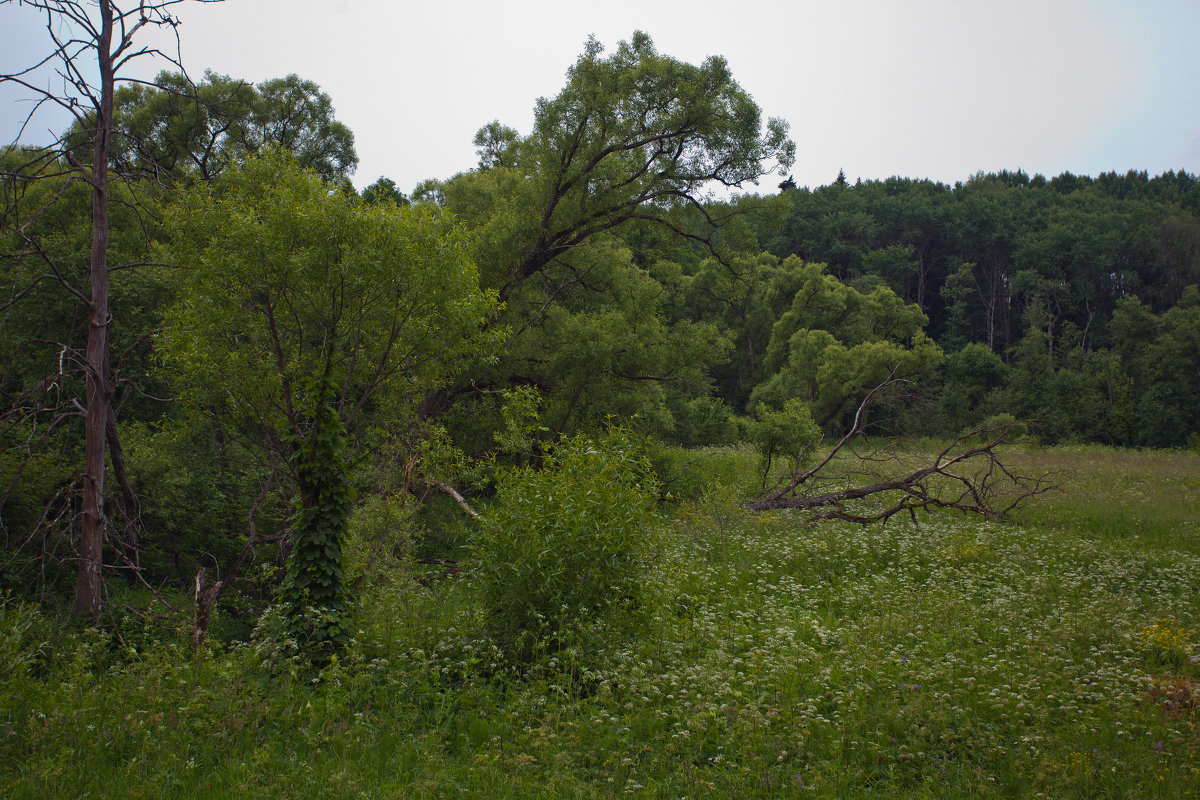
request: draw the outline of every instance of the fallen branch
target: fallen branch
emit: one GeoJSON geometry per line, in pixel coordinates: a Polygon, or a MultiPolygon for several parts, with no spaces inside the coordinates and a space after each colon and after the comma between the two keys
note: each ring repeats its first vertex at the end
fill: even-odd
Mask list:
{"type": "Polygon", "coordinates": [[[886,521],[898,513],[907,512],[915,522],[917,509],[950,508],[998,521],[1030,498],[1058,488],[1051,474],[1028,475],[1021,472],[1002,456],[1002,448],[1028,443],[1016,436],[1019,424],[1015,419],[986,424],[961,434],[918,467],[904,466],[902,456],[894,449],[895,441],[866,455],[853,452],[853,443],[864,438],[866,409],[882,390],[898,381],[890,379],[871,390],[860,405],[851,428],[816,466],[804,471],[796,469],[782,477],[772,493],[744,505],[751,511],[794,509],[812,512],[812,519],[840,519],[865,524],[886,521]],[[838,456],[845,451],[853,454],[853,469],[839,469],[838,456]]]}

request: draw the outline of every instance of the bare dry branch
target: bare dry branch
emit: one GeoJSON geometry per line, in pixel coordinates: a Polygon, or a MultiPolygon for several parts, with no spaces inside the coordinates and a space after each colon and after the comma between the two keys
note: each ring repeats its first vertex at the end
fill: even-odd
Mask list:
{"type": "MultiPolygon", "coordinates": [[[[33,115],[46,103],[58,104],[75,117],[79,135],[58,136],[53,148],[31,150],[29,162],[6,175],[6,200],[22,199],[28,182],[48,177],[49,165],[65,160],[81,180],[90,185],[92,197],[90,256],[87,271],[87,293],[67,281],[62,268],[30,231],[30,225],[66,192],[71,180],[63,181],[56,196],[23,224],[12,225],[7,217],[20,218],[18,206],[10,203],[4,210],[6,228],[12,228],[22,251],[41,260],[52,277],[87,309],[89,318],[84,376],[86,407],[75,397],[68,402],[84,411],[84,452],[75,609],[82,615],[97,619],[103,607],[101,568],[108,521],[103,511],[106,450],[111,454],[128,514],[124,555],[136,571],[136,499],[125,478],[117,436],[113,403],[116,377],[111,368],[110,267],[108,263],[110,180],[123,177],[112,161],[114,95],[124,67],[142,56],[160,57],[179,67],[177,20],[169,10],[186,0],[143,0],[117,3],[112,0],[19,0],[43,14],[50,53],[30,68],[0,75],[0,82],[22,86],[35,102],[20,131],[26,130],[33,115]],[[175,56],[135,42],[144,28],[168,28],[175,33],[175,56]],[[86,145],[91,158],[82,154],[86,145]]],[[[45,275],[20,290],[14,288],[13,299],[26,296],[45,275]]]]}
{"type": "Polygon", "coordinates": [[[794,509],[810,512],[813,519],[839,519],[865,524],[885,521],[904,511],[915,521],[916,511],[947,507],[997,521],[1031,498],[1058,488],[1052,474],[1027,475],[1015,468],[1002,452],[1007,447],[1029,443],[1015,435],[1021,424],[1014,420],[982,425],[959,435],[931,457],[899,452],[892,441],[867,453],[854,452],[854,442],[862,439],[867,409],[885,388],[905,381],[891,377],[870,391],[860,404],[851,428],[812,469],[785,475],[774,491],[744,506],[750,510],[794,509]],[[849,467],[840,466],[847,454],[853,458],[849,467]]]}
{"type": "Polygon", "coordinates": [[[475,519],[479,519],[479,514],[472,509],[467,503],[464,497],[452,487],[445,483],[441,482],[434,482],[432,485],[455,500],[456,503],[470,516],[475,519]]]}

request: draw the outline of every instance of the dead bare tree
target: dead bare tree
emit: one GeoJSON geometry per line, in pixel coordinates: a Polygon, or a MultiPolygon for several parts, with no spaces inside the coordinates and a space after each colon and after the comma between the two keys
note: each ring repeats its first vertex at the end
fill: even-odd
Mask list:
{"type": "MultiPolygon", "coordinates": [[[[177,19],[170,11],[185,0],[154,0],[116,4],[110,0],[17,0],[18,5],[31,7],[44,15],[50,54],[22,71],[0,75],[0,83],[18,84],[35,100],[22,128],[22,134],[42,105],[57,105],[71,114],[91,147],[89,160],[80,141],[68,141],[65,136],[45,147],[32,149],[31,167],[13,176],[25,180],[54,177],[84,181],[91,189],[91,245],[86,292],[73,284],[27,234],[29,221],[14,231],[33,256],[40,256],[46,262],[50,277],[84,304],[88,313],[88,335],[84,358],[85,398],[81,411],[84,421],[85,445],[75,606],[78,614],[96,619],[103,608],[101,571],[106,520],[103,500],[106,452],[120,460],[112,402],[114,387],[110,358],[109,278],[114,267],[108,265],[110,149],[113,139],[113,104],[115,88],[132,62],[145,57],[158,57],[182,69],[178,54],[177,19]],[[138,42],[147,29],[165,29],[175,35],[174,55],[138,42]]],[[[124,498],[129,502],[128,483],[119,477],[124,498]]],[[[124,467],[113,462],[120,476],[124,467]]]]}
{"type": "Polygon", "coordinates": [[[893,440],[871,445],[864,435],[868,410],[884,391],[908,381],[892,377],[871,390],[860,403],[849,431],[811,468],[799,469],[804,458],[796,458],[793,469],[781,476],[772,491],[745,505],[750,510],[794,509],[811,512],[811,519],[839,519],[865,524],[886,521],[898,513],[908,512],[915,523],[917,509],[950,508],[998,520],[1031,498],[1057,488],[1052,474],[1025,474],[1006,457],[1005,448],[1027,442],[1017,435],[1022,426],[1015,419],[981,425],[960,435],[932,454],[904,454],[893,440]],[[867,444],[869,451],[859,450],[859,444],[867,444]]]}

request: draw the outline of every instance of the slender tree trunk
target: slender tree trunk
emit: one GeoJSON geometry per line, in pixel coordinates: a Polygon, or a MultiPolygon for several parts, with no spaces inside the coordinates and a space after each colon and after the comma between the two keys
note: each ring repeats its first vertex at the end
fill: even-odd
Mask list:
{"type": "Polygon", "coordinates": [[[100,0],[102,28],[96,44],[101,84],[101,100],[93,133],[93,160],[90,178],[93,190],[92,211],[93,231],[89,269],[90,289],[90,321],[86,354],[85,463],[79,565],[75,600],[76,612],[83,616],[98,617],[102,609],[101,573],[105,522],[103,503],[106,429],[112,394],[109,376],[108,337],[109,315],[108,303],[109,281],[106,257],[109,237],[108,218],[108,153],[112,114],[114,77],[111,50],[113,12],[109,0],[100,0]]]}

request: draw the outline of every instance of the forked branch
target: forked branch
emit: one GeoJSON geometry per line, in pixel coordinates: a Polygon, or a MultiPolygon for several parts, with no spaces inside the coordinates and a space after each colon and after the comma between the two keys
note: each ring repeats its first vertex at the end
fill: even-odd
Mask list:
{"type": "Polygon", "coordinates": [[[775,491],[745,505],[750,510],[796,509],[810,512],[813,519],[841,519],[862,524],[884,522],[900,512],[908,512],[915,522],[917,509],[950,508],[998,521],[1031,498],[1058,488],[1052,473],[1029,474],[1015,465],[1005,451],[1012,446],[1029,443],[1019,436],[1020,424],[1014,420],[987,423],[963,433],[932,455],[901,453],[895,440],[873,447],[870,453],[857,453],[852,444],[864,440],[866,410],[882,391],[899,380],[889,379],[868,393],[860,405],[852,427],[813,468],[785,475],[775,491]]]}

